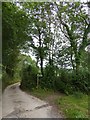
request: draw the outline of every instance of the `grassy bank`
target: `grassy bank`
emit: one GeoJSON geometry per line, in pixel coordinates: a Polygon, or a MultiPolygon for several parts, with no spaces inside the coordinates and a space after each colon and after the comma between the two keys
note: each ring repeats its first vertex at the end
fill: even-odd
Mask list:
{"type": "Polygon", "coordinates": [[[32,94],[32,95],[37,97],[43,100],[46,100],[47,101],[54,106],[57,107],[58,111],[58,112],[62,113],[64,117],[69,118],[88,118],[88,95],[80,93],[75,93],[74,95],[70,95],[66,96],[65,94],[58,93],[53,91],[53,90],[44,89],[38,88],[40,89],[33,89],[33,91],[29,92],[28,90],[28,93],[32,94]]]}
{"type": "Polygon", "coordinates": [[[64,113],[66,117],[71,118],[88,118],[88,96],[84,94],[78,93],[76,94],[67,96],[60,98],[56,100],[56,103],[59,107],[64,113]]]}
{"type": "Polygon", "coordinates": [[[20,81],[20,79],[14,78],[12,76],[12,78],[7,75],[8,74],[3,74],[2,79],[2,90],[3,92],[5,88],[9,85],[16,83],[20,81]]]}
{"type": "Polygon", "coordinates": [[[15,79],[13,80],[2,82],[2,90],[3,92],[5,88],[10,85],[21,81],[17,79],[15,79]]]}

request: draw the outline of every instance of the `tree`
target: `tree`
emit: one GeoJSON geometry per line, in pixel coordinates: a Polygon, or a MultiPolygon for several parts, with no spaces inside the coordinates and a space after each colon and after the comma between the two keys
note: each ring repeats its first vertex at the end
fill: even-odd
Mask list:
{"type": "Polygon", "coordinates": [[[75,66],[72,67],[75,67],[76,72],[78,75],[78,71],[81,64],[81,56],[87,45],[90,44],[90,42],[87,38],[87,36],[90,30],[90,25],[88,16],[83,8],[82,4],[79,3],[81,2],[67,3],[64,2],[60,3],[58,6],[57,4],[58,13],[58,17],[60,21],[60,27],[66,38],[69,40],[71,48],[71,57],[72,65],[74,65],[72,60],[73,54],[74,56],[75,61],[74,59],[75,66]]]}
{"type": "Polygon", "coordinates": [[[27,18],[26,14],[23,10],[16,6],[16,4],[5,2],[6,3],[2,3],[2,63],[4,68],[6,72],[9,76],[13,76],[14,74],[14,68],[17,62],[17,58],[19,53],[19,50],[24,42],[25,42],[26,38],[26,36],[27,36],[25,32],[27,25],[27,18]]]}
{"type": "Polygon", "coordinates": [[[46,4],[42,3],[27,3],[23,5],[26,12],[27,9],[28,13],[28,17],[30,21],[28,28],[27,34],[31,37],[29,38],[33,38],[29,41],[29,47],[32,47],[36,56],[37,60],[37,64],[40,60],[41,74],[44,75],[43,68],[43,62],[45,58],[46,57],[48,52],[46,52],[50,49],[47,47],[49,47],[48,45],[50,41],[49,42],[49,38],[47,34],[48,34],[48,30],[47,19],[47,15],[45,18],[44,13],[47,14],[46,8],[47,4],[45,3],[46,4]]]}
{"type": "Polygon", "coordinates": [[[20,63],[22,67],[21,68],[21,73],[20,71],[21,75],[21,85],[20,86],[23,90],[23,88],[30,89],[35,88],[37,85],[37,75],[39,70],[36,65],[34,60],[32,60],[30,56],[22,55],[20,55],[21,62],[20,63]]]}

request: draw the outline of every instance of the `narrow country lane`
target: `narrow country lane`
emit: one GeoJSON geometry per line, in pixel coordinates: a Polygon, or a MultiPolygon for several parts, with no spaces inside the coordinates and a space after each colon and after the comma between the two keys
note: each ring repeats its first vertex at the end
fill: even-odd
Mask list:
{"type": "Polygon", "coordinates": [[[52,109],[52,106],[51,106],[47,103],[46,102],[41,100],[26,93],[20,90],[19,85],[19,83],[15,83],[17,84],[11,85],[5,89],[5,90],[2,96],[2,117],[5,118],[61,118],[61,116],[52,109]]]}

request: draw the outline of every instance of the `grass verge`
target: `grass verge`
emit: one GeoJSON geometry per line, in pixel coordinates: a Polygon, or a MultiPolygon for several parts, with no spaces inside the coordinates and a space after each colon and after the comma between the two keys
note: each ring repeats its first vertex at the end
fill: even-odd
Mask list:
{"type": "Polygon", "coordinates": [[[72,95],[69,95],[67,96],[63,94],[52,91],[54,90],[44,89],[39,88],[37,89],[33,89],[30,93],[30,94],[39,98],[43,100],[49,101],[48,102],[56,107],[57,107],[58,111],[63,114],[64,117],[67,118],[88,118],[88,95],[80,93],[78,93],[78,92],[72,95]]]}
{"type": "Polygon", "coordinates": [[[11,78],[6,74],[4,74],[2,78],[2,91],[4,91],[4,90],[7,86],[15,83],[20,82],[20,79],[15,78],[11,78]]]}
{"type": "Polygon", "coordinates": [[[81,93],[78,93],[78,95],[75,94],[73,95],[66,96],[62,98],[57,99],[56,102],[56,103],[59,107],[64,113],[67,118],[88,118],[89,117],[88,114],[88,95],[82,94],[81,96],[81,93]]]}

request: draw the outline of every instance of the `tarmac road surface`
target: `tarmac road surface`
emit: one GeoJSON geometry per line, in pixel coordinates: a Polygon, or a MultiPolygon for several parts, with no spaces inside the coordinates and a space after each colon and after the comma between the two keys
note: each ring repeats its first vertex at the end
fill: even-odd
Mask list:
{"type": "Polygon", "coordinates": [[[18,83],[11,85],[6,88],[2,96],[2,117],[5,118],[62,118],[62,116],[58,113],[55,112],[53,108],[52,110],[53,107],[48,104],[48,103],[37,98],[22,91],[19,87],[20,84],[18,83]]]}

